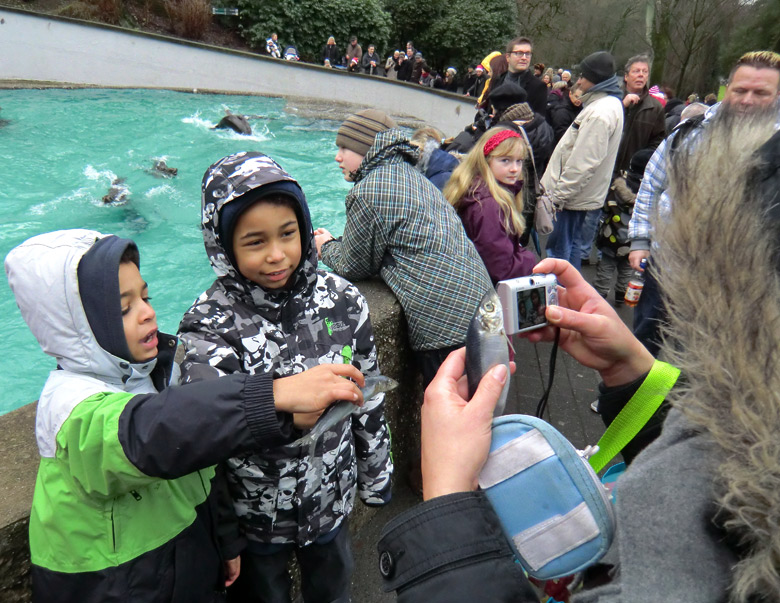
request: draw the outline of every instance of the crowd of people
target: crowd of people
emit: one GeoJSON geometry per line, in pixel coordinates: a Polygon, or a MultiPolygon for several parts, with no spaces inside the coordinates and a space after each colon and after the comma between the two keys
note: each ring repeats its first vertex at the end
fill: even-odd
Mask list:
{"type": "MultiPolygon", "coordinates": [[[[201,229],[215,281],[184,314],[176,337],[158,332],[149,289],[140,272],[140,252],[132,240],[83,229],[40,234],[14,248],[5,259],[6,274],[24,318],[44,351],[58,360],[39,399],[36,433],[41,459],[29,525],[34,601],[290,601],[289,558],[297,557],[305,603],[348,602],[354,562],[347,519],[357,499],[372,507],[390,502],[394,469],[383,394],[365,396],[360,388],[380,371],[368,305],[351,281],[380,276],[399,300],[425,391],[419,459],[423,502],[389,522],[378,545],[384,584],[404,602],[540,601],[538,594],[514,559],[489,502],[475,486],[488,452],[493,408],[509,375],[503,364],[489,370],[469,402],[464,374],[467,327],[484,294],[500,281],[533,273],[554,274],[560,284],[559,305],[544,310],[549,326],[524,336],[534,342],[559,338],[561,349],[602,376],[597,409],[607,426],[632,399],[652,394],[668,399],[623,452],[630,467],[619,483],[617,542],[610,557],[614,570],[586,576],[581,602],[734,601],[780,600],[778,505],[780,372],[774,364],[780,296],[777,226],[780,169],[780,55],[764,51],[744,54],[731,70],[723,99],[696,117],[692,101],[670,134],[667,113],[648,80],[651,60],[642,54],[629,58],[620,77],[611,53],[599,50],[581,59],[578,78],[533,64],[533,43],[521,36],[490,59],[474,122],[451,139],[432,128],[420,128],[411,139],[380,109],[364,109],[348,117],[337,130],[335,160],[350,188],[345,200],[346,224],[339,238],[313,224],[306,196],[295,178],[264,153],[242,151],[209,166],[202,180],[201,229]],[[621,305],[626,271],[651,259],[632,334],[605,299],[621,305]],[[355,407],[307,449],[296,440],[341,404],[355,407]],[[593,288],[578,271],[594,240],[602,254],[593,288]],[[546,199],[554,215],[552,231],[544,242],[535,227],[546,199]],[[683,370],[681,385],[660,386],[659,376],[672,364],[683,370]]],[[[365,54],[354,38],[342,57],[332,37],[323,49],[323,61],[378,74],[382,71],[432,77],[412,43],[383,62],[371,44],[365,54]]],[[[276,34],[268,39],[269,54],[282,58],[276,34]]],[[[528,311],[543,312],[535,299],[528,311]]]]}

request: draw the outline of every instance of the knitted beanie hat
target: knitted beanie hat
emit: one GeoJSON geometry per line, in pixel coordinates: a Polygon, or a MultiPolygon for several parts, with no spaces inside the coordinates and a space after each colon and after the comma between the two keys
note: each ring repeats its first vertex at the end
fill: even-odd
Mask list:
{"type": "Polygon", "coordinates": [[[581,75],[593,84],[598,84],[606,80],[615,75],[615,66],[613,57],[608,51],[599,51],[585,57],[580,65],[581,71],[581,75]]]}
{"type": "Polygon", "coordinates": [[[505,81],[490,92],[488,99],[490,103],[498,113],[505,112],[510,106],[527,101],[527,92],[522,86],[510,81],[505,81]]]}
{"type": "Polygon", "coordinates": [[[353,151],[359,155],[365,156],[372,145],[377,134],[396,127],[395,122],[384,112],[374,109],[366,109],[358,112],[346,119],[339,128],[336,138],[336,145],[353,151]]]}
{"type": "Polygon", "coordinates": [[[527,101],[510,106],[506,111],[495,118],[496,121],[521,121],[526,122],[534,119],[534,113],[527,101]]]}

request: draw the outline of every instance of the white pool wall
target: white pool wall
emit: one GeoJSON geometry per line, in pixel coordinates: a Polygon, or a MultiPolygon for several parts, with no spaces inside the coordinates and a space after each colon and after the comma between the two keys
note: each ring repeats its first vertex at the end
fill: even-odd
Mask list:
{"type": "Polygon", "coordinates": [[[434,126],[449,136],[457,134],[474,116],[474,99],[373,76],[353,74],[309,64],[290,62],[244,52],[220,48],[169,37],[5,7],[0,7],[0,79],[12,84],[16,82],[115,87],[158,88],[296,97],[320,101],[347,102],[357,106],[377,108],[395,116],[407,116],[434,126]]]}

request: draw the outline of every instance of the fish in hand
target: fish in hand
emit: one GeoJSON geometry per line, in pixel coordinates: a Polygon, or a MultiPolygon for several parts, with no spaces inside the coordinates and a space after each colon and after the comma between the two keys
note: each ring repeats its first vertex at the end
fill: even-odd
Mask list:
{"type": "MultiPolygon", "coordinates": [[[[503,313],[500,300],[495,290],[491,288],[484,295],[469,325],[466,340],[466,370],[469,394],[469,400],[474,395],[481,380],[490,369],[499,364],[504,364],[509,371],[509,356],[508,339],[503,326],[503,313]]],[[[494,416],[497,417],[503,414],[508,393],[509,377],[504,386],[500,397],[495,407],[494,416]]]]}
{"type": "MultiPolygon", "coordinates": [[[[313,448],[322,435],[353,413],[359,413],[361,409],[350,401],[339,401],[327,408],[317,421],[312,429],[306,434],[290,445],[297,446],[308,446],[313,448]]],[[[395,389],[399,384],[393,379],[383,375],[365,377],[365,386],[361,390],[365,402],[377,395],[395,389]]]]}

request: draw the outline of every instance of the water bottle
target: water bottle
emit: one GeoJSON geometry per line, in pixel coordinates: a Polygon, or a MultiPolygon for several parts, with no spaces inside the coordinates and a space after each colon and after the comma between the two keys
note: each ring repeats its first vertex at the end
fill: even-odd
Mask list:
{"type": "Polygon", "coordinates": [[[644,284],[644,270],[646,269],[647,259],[643,258],[640,262],[640,270],[635,270],[629,282],[625,295],[625,304],[630,307],[635,307],[639,300],[644,284]]]}

